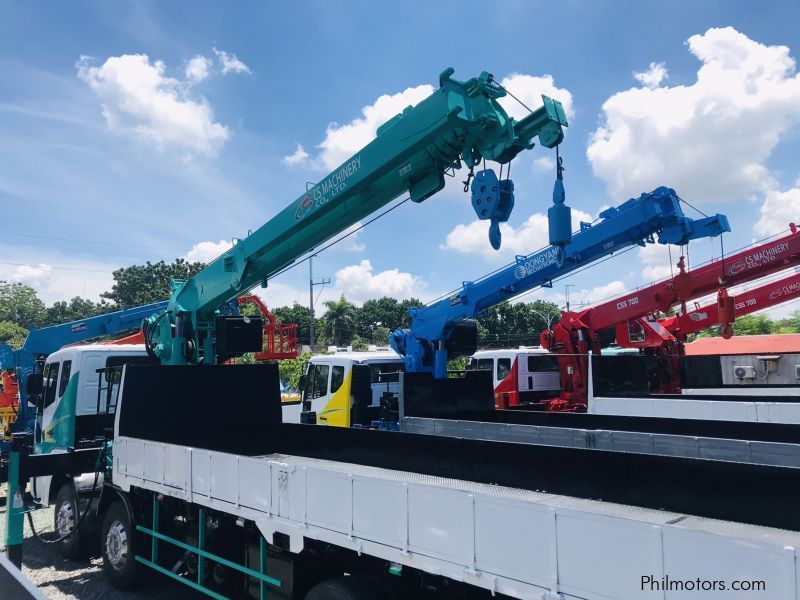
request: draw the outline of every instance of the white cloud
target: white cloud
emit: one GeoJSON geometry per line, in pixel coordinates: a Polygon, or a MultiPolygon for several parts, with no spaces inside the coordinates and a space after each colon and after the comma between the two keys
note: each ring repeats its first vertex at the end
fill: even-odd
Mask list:
{"type": "Polygon", "coordinates": [[[255,287],[250,293],[259,296],[269,309],[286,306],[291,306],[296,303],[308,306],[308,287],[302,288],[274,280],[270,280],[267,288],[255,287]]]}
{"type": "Polygon", "coordinates": [[[100,98],[105,119],[110,130],[130,134],[159,148],[174,147],[201,154],[214,155],[230,136],[226,127],[214,121],[211,107],[204,98],[190,98],[188,84],[165,75],[166,68],[162,61],[151,62],[147,54],[111,56],[100,66],[93,66],[91,57],[82,56],[77,65],[78,77],[89,85],[100,98]]]}
{"type": "Polygon", "coordinates": [[[198,82],[202,81],[208,77],[211,64],[211,61],[207,58],[201,55],[197,55],[188,62],[185,69],[185,75],[187,79],[193,82],[198,82]]]}
{"type": "Polygon", "coordinates": [[[646,88],[656,88],[660,86],[661,82],[668,77],[668,70],[663,62],[659,63],[651,62],[648,70],[641,72],[634,72],[633,76],[638,81],[646,88]]]}
{"type": "Polygon", "coordinates": [[[800,187],[795,187],[783,192],[775,190],[768,192],[760,210],[760,217],[754,226],[754,230],[758,235],[765,236],[772,235],[784,231],[788,228],[789,223],[800,223],[800,187]]]}
{"type": "MultiPolygon", "coordinates": [[[[627,289],[626,285],[621,280],[615,280],[604,285],[595,287],[589,290],[580,290],[577,296],[582,304],[594,304],[607,301],[623,294],[627,289]]],[[[573,301],[571,296],[571,302],[573,301]]]]}
{"type": "MultiPolygon", "coordinates": [[[[520,227],[515,228],[507,223],[502,223],[500,227],[502,238],[502,245],[500,250],[504,255],[513,254],[529,254],[549,244],[549,236],[548,221],[546,213],[533,213],[520,227]]],[[[459,224],[447,235],[446,241],[440,248],[453,250],[465,254],[481,254],[487,258],[499,256],[497,252],[490,246],[488,236],[489,220],[476,220],[468,224],[459,224]]],[[[577,230],[581,221],[590,222],[594,219],[589,214],[577,209],[573,208],[571,213],[573,231],[577,230]]]]}
{"type": "Polygon", "coordinates": [[[39,298],[48,306],[58,301],[67,301],[78,295],[98,302],[101,293],[110,290],[114,282],[111,273],[122,265],[114,262],[103,262],[71,254],[66,259],[63,253],[50,252],[43,248],[9,244],[0,246],[0,253],[8,262],[19,263],[15,265],[0,264],[0,280],[29,285],[35,289],[39,298]],[[26,264],[33,256],[37,256],[36,263],[26,264]]]}
{"type": "Polygon", "coordinates": [[[297,144],[293,154],[284,156],[282,160],[283,164],[290,167],[301,166],[305,166],[309,161],[309,155],[301,144],[297,144]]]}
{"type": "Polygon", "coordinates": [[[421,280],[410,273],[402,272],[397,269],[391,269],[374,273],[370,260],[362,260],[358,264],[348,266],[336,272],[335,277],[335,287],[343,292],[348,299],[358,302],[362,302],[367,299],[388,296],[401,300],[413,297],[419,297],[425,286],[421,280]]]}
{"type": "Polygon", "coordinates": [[[184,257],[188,262],[198,262],[209,263],[215,259],[220,255],[232,247],[232,243],[222,239],[218,242],[208,241],[203,241],[196,244],[187,253],[184,257]]]}
{"type": "Polygon", "coordinates": [[[680,250],[675,247],[671,247],[672,265],[670,267],[670,246],[654,243],[646,246],[638,250],[638,257],[642,265],[641,276],[646,283],[658,281],[670,277],[678,272],[676,265],[680,257],[680,250]]]}
{"type": "Polygon", "coordinates": [[[702,64],[693,83],[668,87],[636,87],[613,95],[603,104],[602,125],[594,133],[587,151],[594,173],[606,181],[609,192],[617,198],[635,196],[661,185],[668,185],[695,202],[732,200],[751,197],[774,188],[774,182],[764,163],[784,134],[800,121],[800,78],[795,72],[795,63],[786,46],[767,46],[752,40],[731,27],[710,30],[688,39],[688,49],[702,64]]]}
{"type": "Polygon", "coordinates": [[[358,221],[343,231],[337,237],[339,241],[337,247],[337,249],[354,252],[362,252],[366,249],[366,245],[358,240],[361,230],[360,228],[363,226],[362,222],[358,221]]]}
{"type": "Polygon", "coordinates": [[[433,93],[434,89],[431,85],[422,85],[391,95],[385,94],[381,96],[372,104],[362,108],[362,116],[353,120],[349,124],[340,125],[332,122],[327,128],[325,138],[318,146],[321,150],[319,157],[320,167],[326,170],[333,170],[375,138],[378,127],[401,112],[407,107],[415,105],[433,93]]]}
{"type": "Polygon", "coordinates": [[[535,159],[533,162],[535,170],[542,172],[551,172],[555,173],[555,161],[551,157],[547,156],[543,156],[535,159]]]}
{"type": "Polygon", "coordinates": [[[240,60],[238,58],[235,54],[226,52],[218,49],[214,46],[213,51],[216,55],[222,66],[222,74],[225,75],[230,72],[237,73],[251,73],[250,68],[240,60]]]}
{"type": "Polygon", "coordinates": [[[44,263],[40,263],[37,265],[18,265],[14,270],[6,279],[11,283],[23,283],[37,289],[45,288],[52,279],[53,266],[44,263]]]}
{"type": "MultiPolygon", "coordinates": [[[[578,311],[591,305],[603,302],[622,295],[626,292],[627,287],[622,280],[613,280],[606,284],[590,288],[575,289],[570,283],[569,299],[571,311],[578,311]]],[[[553,303],[565,310],[567,297],[565,292],[560,291],[556,288],[552,289],[540,288],[529,295],[522,296],[520,301],[528,302],[538,299],[553,303]]],[[[564,289],[560,282],[558,286],[564,289]]]]}
{"type": "MultiPolygon", "coordinates": [[[[574,117],[571,93],[565,89],[556,87],[552,76],[548,75],[540,76],[534,76],[525,74],[513,73],[501,80],[500,84],[532,110],[538,109],[542,104],[541,96],[545,95],[560,101],[564,108],[568,120],[574,117]]],[[[520,120],[529,114],[528,110],[512,97],[506,96],[498,101],[512,118],[520,120]]]]}

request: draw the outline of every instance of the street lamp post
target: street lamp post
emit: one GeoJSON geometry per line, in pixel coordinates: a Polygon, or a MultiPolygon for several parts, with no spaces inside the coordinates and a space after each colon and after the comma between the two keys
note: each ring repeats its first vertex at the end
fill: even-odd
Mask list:
{"type": "Polygon", "coordinates": [[[543,313],[535,309],[530,309],[532,313],[538,316],[546,322],[548,331],[551,327],[552,323],[558,315],[552,312],[548,313],[543,313]]]}

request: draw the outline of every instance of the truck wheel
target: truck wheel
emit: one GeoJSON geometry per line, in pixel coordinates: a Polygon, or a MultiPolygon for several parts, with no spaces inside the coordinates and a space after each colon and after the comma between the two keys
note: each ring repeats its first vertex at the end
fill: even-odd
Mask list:
{"type": "Polygon", "coordinates": [[[105,515],[101,531],[101,547],[104,573],[114,588],[121,590],[129,590],[136,586],[137,580],[137,564],[134,558],[135,554],[135,533],[133,524],[126,508],[122,501],[117,500],[110,506],[105,515]]]}
{"type": "Polygon", "coordinates": [[[367,580],[352,576],[341,576],[325,580],[315,585],[308,593],[305,597],[305,600],[381,600],[386,598],[386,594],[378,586],[367,580]]]}
{"type": "Polygon", "coordinates": [[[80,558],[85,548],[82,533],[76,530],[80,517],[74,484],[70,481],[62,485],[56,497],[54,512],[54,530],[59,538],[71,534],[57,544],[58,551],[64,558],[71,559],[80,558]]]}

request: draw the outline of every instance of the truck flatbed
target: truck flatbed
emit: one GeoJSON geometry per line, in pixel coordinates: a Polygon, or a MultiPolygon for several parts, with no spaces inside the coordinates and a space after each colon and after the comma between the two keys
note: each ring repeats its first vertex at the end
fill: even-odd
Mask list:
{"type": "Polygon", "coordinates": [[[643,590],[640,577],[717,581],[764,580],[769,598],[798,598],[797,549],[800,545],[799,532],[722,521],[684,514],[356,464],[275,453],[263,456],[246,456],[121,436],[114,441],[114,483],[124,490],[136,487],[171,496],[254,521],[269,542],[277,531],[290,537],[291,551],[301,551],[306,538],[323,541],[518,598],[664,598],[663,591],[643,590]]]}

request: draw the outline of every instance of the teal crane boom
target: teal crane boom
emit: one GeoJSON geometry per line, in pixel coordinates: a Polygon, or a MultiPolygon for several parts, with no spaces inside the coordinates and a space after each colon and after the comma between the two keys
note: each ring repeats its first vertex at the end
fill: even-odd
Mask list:
{"type": "MultiPolygon", "coordinates": [[[[497,100],[507,94],[487,72],[465,82],[452,79],[453,69],[446,69],[440,76],[438,90],[414,107],[409,107],[377,129],[376,138],[266,223],[243,239],[234,241],[234,246],[189,280],[173,282],[172,293],[166,312],[152,315],[144,324],[147,350],[164,364],[212,364],[232,350],[228,346],[237,335],[226,329],[225,318],[219,316],[219,307],[260,283],[265,287],[268,279],[306,253],[406,192],[414,202],[421,202],[445,187],[444,176],[465,165],[471,169],[483,159],[507,164],[521,151],[532,148],[536,136],[542,146],[553,148],[562,141],[566,120],[562,106],[556,101],[543,96],[544,106],[518,121],[509,117],[497,100]]],[[[513,206],[513,197],[503,206],[513,206]]],[[[493,237],[493,246],[500,241],[493,237]]]]}

